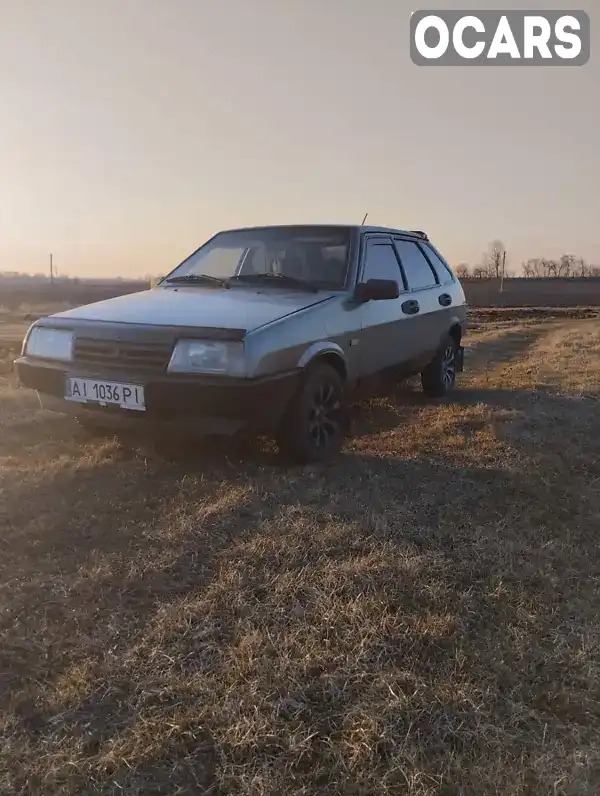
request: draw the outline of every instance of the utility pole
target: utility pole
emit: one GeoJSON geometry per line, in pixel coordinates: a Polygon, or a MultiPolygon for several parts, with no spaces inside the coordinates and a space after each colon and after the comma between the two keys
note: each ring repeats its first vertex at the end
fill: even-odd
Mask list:
{"type": "Polygon", "coordinates": [[[53,282],[53,275],[54,277],[53,270],[53,256],[51,253],[49,257],[50,278],[50,283],[52,286],[53,282]]]}
{"type": "Polygon", "coordinates": [[[503,289],[505,274],[506,250],[503,251],[502,270],[500,286],[500,292],[503,292],[503,289]]]}

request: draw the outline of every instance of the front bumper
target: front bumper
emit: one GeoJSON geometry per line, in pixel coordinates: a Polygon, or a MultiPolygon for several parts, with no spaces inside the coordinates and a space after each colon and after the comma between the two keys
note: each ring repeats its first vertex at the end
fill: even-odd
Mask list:
{"type": "Polygon", "coordinates": [[[278,426],[285,410],[298,385],[299,372],[295,371],[259,379],[147,374],[106,369],[89,371],[33,361],[25,356],[14,361],[20,385],[37,391],[42,407],[55,411],[91,419],[100,425],[111,427],[147,428],[149,424],[162,428],[171,428],[191,433],[230,435],[245,429],[260,431],[272,430],[278,426]],[[133,411],[114,406],[103,406],[91,404],[77,404],[64,399],[66,382],[69,376],[119,382],[144,384],[146,411],[133,411]]]}

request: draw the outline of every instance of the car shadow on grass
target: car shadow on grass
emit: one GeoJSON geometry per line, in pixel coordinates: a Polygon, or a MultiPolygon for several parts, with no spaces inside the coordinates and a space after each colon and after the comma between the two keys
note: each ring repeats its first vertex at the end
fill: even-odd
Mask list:
{"type": "MultiPolygon", "coordinates": [[[[431,777],[455,792],[493,792],[484,779],[501,757],[537,792],[547,792],[547,753],[593,747],[594,695],[579,689],[593,661],[580,644],[588,617],[600,611],[596,541],[598,502],[588,490],[600,475],[596,410],[591,401],[548,391],[465,388],[448,402],[488,408],[499,438],[514,446],[523,466],[468,465],[440,452],[404,460],[389,449],[380,457],[349,448],[327,466],[282,468],[269,444],[225,444],[165,450],[110,442],[79,460],[56,424],[55,457],[73,456],[73,463],[49,468],[31,481],[20,470],[4,476],[0,504],[1,584],[0,709],[7,717],[1,733],[13,793],[36,785],[65,793],[170,792],[246,792],[241,777],[274,777],[270,793],[283,792],[293,777],[309,787],[374,793],[391,769],[431,777]],[[356,747],[376,750],[367,762],[368,781],[353,767],[352,722],[374,729],[356,747]],[[298,733],[310,739],[300,751],[294,745],[298,733]]],[[[373,434],[395,427],[428,401],[419,391],[401,389],[358,408],[358,433],[373,434]]],[[[43,443],[43,427],[36,422],[25,439],[32,451],[43,443]]]]}
{"type": "Polygon", "coordinates": [[[466,372],[479,372],[488,368],[496,368],[500,365],[509,364],[522,359],[528,350],[536,344],[548,331],[548,326],[539,324],[517,330],[507,330],[495,333],[491,339],[475,339],[471,341],[468,335],[463,342],[466,348],[465,363],[466,372]]]}
{"type": "MultiPolygon", "coordinates": [[[[232,459],[231,451],[207,451],[175,462],[116,446],[103,457],[46,473],[31,492],[25,477],[4,484],[0,702],[6,717],[3,750],[21,761],[10,779],[15,789],[48,775],[45,787],[67,793],[132,790],[170,793],[176,788],[216,789],[243,766],[250,777],[269,767],[281,788],[290,772],[316,788],[317,769],[302,765],[301,757],[327,761],[329,779],[357,787],[342,740],[353,721],[366,712],[385,751],[369,760],[371,793],[396,761],[453,785],[445,760],[450,752],[459,761],[454,785],[467,783],[473,754],[491,765],[499,753],[518,766],[523,747],[533,756],[552,742],[574,749],[589,735],[589,713],[576,686],[591,661],[576,644],[586,618],[573,616],[574,605],[600,608],[595,584],[600,573],[593,530],[596,504],[580,500],[579,483],[557,478],[545,467],[552,417],[577,417],[571,456],[576,458],[589,417],[589,403],[545,393],[540,402],[511,389],[462,392],[456,400],[523,412],[525,424],[542,423],[536,468],[465,465],[442,455],[407,460],[348,451],[327,466],[287,469],[270,467],[268,457],[232,459]],[[478,733],[483,709],[499,743],[478,733]],[[302,754],[294,750],[293,738],[300,731],[312,739],[302,754]],[[49,771],[41,752],[70,760],[49,771]],[[126,765],[105,751],[121,744],[126,765]],[[153,726],[153,741],[144,740],[143,726],[153,726]]],[[[542,768],[531,774],[541,793],[545,783],[542,768]]]]}

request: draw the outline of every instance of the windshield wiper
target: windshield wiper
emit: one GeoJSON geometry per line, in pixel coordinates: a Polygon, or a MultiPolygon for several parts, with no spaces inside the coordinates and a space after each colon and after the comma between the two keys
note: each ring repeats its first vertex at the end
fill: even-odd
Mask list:
{"type": "Polygon", "coordinates": [[[166,280],[167,283],[211,283],[218,284],[225,287],[229,287],[227,279],[215,277],[207,274],[185,274],[187,275],[175,276],[166,280]]]}
{"type": "Polygon", "coordinates": [[[231,277],[230,280],[253,282],[279,282],[302,288],[316,293],[319,289],[312,283],[301,279],[282,274],[259,273],[253,274],[239,274],[231,277]]]}

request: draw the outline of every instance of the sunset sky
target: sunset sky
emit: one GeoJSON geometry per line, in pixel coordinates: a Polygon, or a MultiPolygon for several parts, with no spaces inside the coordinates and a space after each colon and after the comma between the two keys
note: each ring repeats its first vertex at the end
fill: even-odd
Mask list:
{"type": "MultiPolygon", "coordinates": [[[[528,0],[527,9],[586,9],[592,18],[592,57],[587,66],[575,68],[489,67],[429,68],[412,65],[409,54],[409,13],[428,6],[402,0],[251,0],[0,0],[0,270],[45,271],[50,251],[60,273],[76,276],[132,276],[165,272],[220,228],[269,223],[359,222],[367,210],[372,223],[426,230],[452,262],[475,262],[493,238],[504,240],[512,269],[526,257],[573,253],[600,265],[600,65],[594,54],[600,9],[597,0],[528,0]]],[[[514,8],[518,3],[436,0],[432,8],[514,8]]]]}

